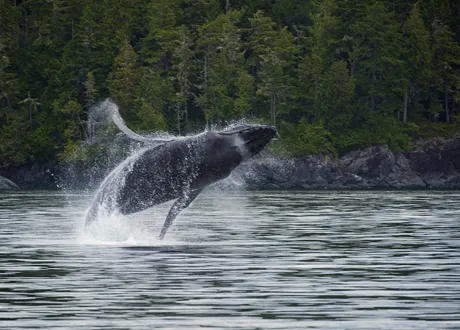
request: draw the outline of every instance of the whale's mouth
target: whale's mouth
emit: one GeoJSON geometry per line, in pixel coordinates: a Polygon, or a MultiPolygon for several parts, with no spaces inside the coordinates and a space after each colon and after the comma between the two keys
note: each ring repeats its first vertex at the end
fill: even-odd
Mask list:
{"type": "Polygon", "coordinates": [[[250,156],[253,156],[257,154],[272,140],[277,138],[278,136],[275,126],[265,125],[245,125],[243,126],[239,126],[223,132],[219,132],[219,134],[224,135],[233,135],[238,136],[249,152],[250,156]]]}

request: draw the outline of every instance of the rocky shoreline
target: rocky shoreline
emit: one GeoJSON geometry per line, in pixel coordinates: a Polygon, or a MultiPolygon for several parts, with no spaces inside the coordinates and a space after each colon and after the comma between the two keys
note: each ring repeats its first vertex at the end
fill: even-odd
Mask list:
{"type": "Polygon", "coordinates": [[[394,153],[385,146],[373,147],[348,153],[339,158],[335,159],[322,155],[312,155],[304,158],[288,159],[281,158],[257,159],[239,167],[232,176],[231,181],[235,184],[244,185],[251,189],[387,189],[460,189],[460,137],[448,140],[437,138],[418,140],[410,151],[401,153],[394,153]]]}
{"type": "MultiPolygon", "coordinates": [[[[397,189],[460,189],[460,136],[453,139],[431,138],[417,141],[411,150],[406,152],[393,152],[386,146],[381,146],[350,152],[339,158],[334,159],[324,155],[313,155],[301,158],[272,158],[260,157],[242,165],[234,171],[230,178],[220,184],[228,188],[243,186],[247,189],[397,189]]],[[[22,189],[58,189],[59,168],[53,164],[46,165],[35,165],[30,168],[11,169],[0,173],[10,179],[0,177],[0,190],[17,189],[16,183],[22,189]]]]}

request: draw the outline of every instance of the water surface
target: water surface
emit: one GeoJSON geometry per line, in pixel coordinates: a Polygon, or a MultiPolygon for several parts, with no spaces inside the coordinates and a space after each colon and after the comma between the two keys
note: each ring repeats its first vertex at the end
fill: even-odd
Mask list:
{"type": "Polygon", "coordinates": [[[336,192],[332,191],[300,192],[293,191],[205,193],[179,216],[163,242],[155,239],[171,203],[124,218],[116,217],[105,219],[88,233],[83,230],[84,213],[92,196],[82,193],[41,192],[0,193],[0,329],[42,328],[47,329],[153,329],[193,329],[197,328],[246,329],[460,329],[460,193],[432,191],[364,192],[336,192]]]}

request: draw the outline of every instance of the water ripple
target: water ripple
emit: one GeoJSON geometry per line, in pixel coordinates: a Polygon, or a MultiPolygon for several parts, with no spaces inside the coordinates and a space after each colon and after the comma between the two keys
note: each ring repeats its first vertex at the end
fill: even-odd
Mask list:
{"type": "Polygon", "coordinates": [[[0,194],[0,329],[61,328],[125,329],[178,328],[268,329],[460,329],[460,192],[425,192],[340,192],[328,191],[306,192],[278,192],[243,192],[203,194],[177,219],[165,242],[156,239],[170,203],[126,218],[108,219],[94,232],[88,233],[83,230],[83,216],[92,196],[83,194],[65,195],[58,192],[16,192],[0,194]]]}

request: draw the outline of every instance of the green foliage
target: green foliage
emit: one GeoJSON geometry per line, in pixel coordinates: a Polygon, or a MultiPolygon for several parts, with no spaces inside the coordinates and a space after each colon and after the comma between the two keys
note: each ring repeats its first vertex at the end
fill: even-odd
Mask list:
{"type": "Polygon", "coordinates": [[[164,109],[168,107],[168,102],[172,97],[172,84],[170,80],[164,79],[156,72],[146,68],[142,73],[141,78],[136,91],[136,104],[135,106],[136,118],[133,122],[135,129],[149,131],[164,131],[167,129],[166,120],[164,113],[164,109]]]}
{"type": "Polygon", "coordinates": [[[244,54],[241,41],[241,30],[237,24],[241,16],[240,12],[232,11],[226,14],[219,15],[215,20],[203,25],[200,29],[197,43],[199,60],[198,65],[199,81],[196,85],[200,94],[196,99],[198,104],[203,110],[204,116],[207,123],[218,122],[225,120],[230,120],[248,111],[250,106],[252,90],[250,87],[252,79],[246,74],[244,54]],[[249,88],[243,92],[242,88],[249,88]]]}
{"type": "Polygon", "coordinates": [[[319,153],[324,153],[332,155],[336,155],[337,151],[334,146],[331,133],[322,126],[317,124],[309,125],[305,119],[301,119],[297,124],[287,124],[281,125],[280,132],[281,139],[273,146],[274,152],[290,156],[300,156],[319,153]]]}
{"type": "Polygon", "coordinates": [[[347,65],[344,61],[335,61],[324,75],[323,81],[321,82],[318,93],[320,101],[318,104],[317,121],[324,123],[325,127],[334,133],[339,133],[351,128],[352,116],[353,114],[351,106],[351,102],[354,95],[355,87],[355,83],[354,78],[349,76],[347,65]]]}
{"type": "MultiPolygon", "coordinates": [[[[93,105],[110,96],[115,100],[128,124],[135,130],[171,131],[182,135],[215,124],[222,125],[235,120],[248,119],[277,125],[282,137],[273,148],[278,153],[298,156],[314,153],[339,154],[349,150],[384,144],[395,150],[407,150],[411,139],[433,135],[449,137],[460,133],[460,6],[446,0],[421,0],[415,3],[392,1],[327,0],[231,1],[207,0],[107,0],[95,1],[79,0],[57,1],[33,0],[19,2],[0,0],[0,166],[56,159],[63,161],[79,151],[78,144],[87,137],[86,127],[88,112],[93,105]]],[[[108,156],[110,149],[93,147],[91,151],[78,155],[86,165],[108,156]]]]}
{"type": "Polygon", "coordinates": [[[433,24],[433,40],[434,58],[435,62],[433,66],[433,82],[438,94],[438,100],[442,94],[444,97],[444,106],[446,118],[446,122],[450,122],[451,112],[449,108],[449,99],[452,98],[456,103],[460,103],[460,44],[454,39],[454,35],[450,28],[441,21],[436,20],[433,24]]]}
{"type": "Polygon", "coordinates": [[[418,3],[416,3],[411,10],[408,17],[404,23],[403,28],[403,32],[405,36],[405,57],[407,57],[403,81],[405,82],[404,86],[405,102],[402,122],[407,123],[408,109],[411,108],[410,115],[418,110],[418,105],[421,99],[428,94],[427,92],[432,75],[432,72],[430,67],[432,59],[432,51],[430,48],[430,37],[428,29],[425,28],[418,3]]]}
{"type": "Polygon", "coordinates": [[[460,116],[456,114],[453,118],[453,123],[446,123],[444,122],[434,123],[428,120],[421,120],[419,124],[420,128],[415,136],[423,138],[436,137],[452,138],[460,135],[460,116]]]}
{"type": "Polygon", "coordinates": [[[351,28],[352,36],[353,40],[350,58],[355,68],[356,81],[362,89],[359,98],[364,110],[372,112],[379,112],[389,114],[397,109],[394,100],[399,99],[403,92],[404,85],[401,82],[401,76],[404,71],[404,62],[402,59],[402,36],[399,30],[399,25],[395,13],[388,10],[381,1],[369,2],[364,9],[364,16],[353,24],[351,28]]]}
{"type": "Polygon", "coordinates": [[[134,102],[133,95],[135,94],[136,86],[140,78],[140,72],[137,61],[137,56],[134,50],[127,40],[124,40],[120,47],[119,55],[114,59],[113,70],[109,75],[106,83],[111,96],[118,105],[122,113],[130,115],[129,114],[132,110],[134,102]]]}
{"type": "Polygon", "coordinates": [[[137,114],[142,120],[142,124],[138,125],[140,130],[145,130],[166,131],[166,123],[163,115],[162,114],[160,109],[154,107],[153,104],[145,100],[142,100],[138,109],[137,114]]]}
{"type": "Polygon", "coordinates": [[[382,115],[373,115],[368,118],[361,127],[352,131],[347,134],[337,135],[334,140],[339,150],[344,151],[348,151],[360,148],[365,148],[378,145],[386,145],[391,149],[395,151],[404,151],[408,149],[410,145],[410,139],[409,135],[413,130],[417,130],[417,126],[406,127],[395,118],[393,117],[382,115]]]}

